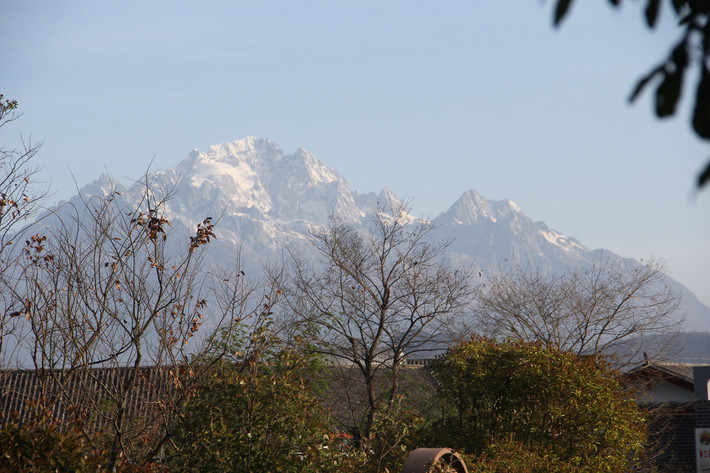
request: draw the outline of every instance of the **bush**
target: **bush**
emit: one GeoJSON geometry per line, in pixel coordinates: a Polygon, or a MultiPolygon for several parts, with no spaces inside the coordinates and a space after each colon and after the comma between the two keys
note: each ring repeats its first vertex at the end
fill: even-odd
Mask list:
{"type": "Polygon", "coordinates": [[[187,407],[173,437],[174,448],[168,462],[174,471],[216,471],[245,472],[262,471],[285,472],[325,472],[335,465],[338,456],[331,451],[327,416],[297,368],[305,362],[301,357],[283,352],[273,363],[254,365],[248,363],[240,365],[218,362],[187,407]]]}
{"type": "Polygon", "coordinates": [[[26,472],[30,473],[51,472],[74,472],[101,471],[105,469],[108,462],[108,451],[103,446],[97,436],[84,433],[79,424],[61,425],[51,416],[51,408],[38,401],[29,401],[26,410],[28,417],[22,424],[16,413],[0,431],[0,472],[26,472]]]}
{"type": "Polygon", "coordinates": [[[540,471],[616,472],[627,471],[633,458],[641,454],[646,437],[642,417],[634,401],[622,390],[615,373],[608,365],[593,357],[578,357],[573,354],[522,342],[499,343],[488,339],[475,338],[454,348],[432,365],[441,387],[440,396],[446,408],[442,417],[428,432],[427,437],[432,444],[449,446],[477,456],[482,463],[496,468],[482,471],[508,472],[529,471],[536,464],[542,465],[540,471]]]}

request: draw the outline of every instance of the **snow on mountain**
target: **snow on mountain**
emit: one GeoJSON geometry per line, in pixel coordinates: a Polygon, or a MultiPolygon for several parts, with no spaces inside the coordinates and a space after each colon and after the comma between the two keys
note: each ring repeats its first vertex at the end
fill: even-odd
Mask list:
{"type": "MultiPolygon", "coordinates": [[[[212,146],[206,151],[194,150],[174,168],[152,175],[152,181],[167,189],[173,188],[174,194],[168,205],[167,216],[178,231],[194,231],[195,225],[212,216],[218,238],[210,252],[213,261],[228,262],[236,258],[237,247],[241,253],[241,260],[248,272],[259,273],[264,261],[274,260],[286,246],[303,240],[307,228],[326,224],[330,215],[334,214],[355,225],[365,226],[378,204],[390,205],[401,200],[387,187],[378,194],[359,194],[351,189],[344,178],[302,147],[288,155],[270,140],[248,137],[241,140],[212,146]]],[[[589,249],[576,240],[527,217],[518,206],[508,200],[490,201],[471,190],[464,193],[452,206],[433,221],[436,227],[432,237],[441,241],[451,241],[448,254],[453,264],[470,264],[486,273],[502,270],[516,266],[534,265],[544,271],[560,271],[582,264],[591,264],[601,257],[614,259],[620,264],[640,264],[607,251],[589,249]]],[[[710,319],[710,308],[703,305],[685,288],[671,280],[684,293],[689,311],[689,322],[694,330],[707,330],[710,319]]],[[[136,199],[141,188],[138,182],[131,190],[103,176],[80,191],[85,195],[108,194],[113,183],[126,200],[136,199]]]]}
{"type": "Polygon", "coordinates": [[[360,223],[374,210],[378,197],[373,193],[361,195],[351,190],[347,182],[332,168],[325,165],[302,147],[288,155],[275,143],[269,140],[249,137],[240,140],[213,146],[206,151],[193,150],[188,157],[175,167],[152,177],[174,186],[174,197],[169,201],[167,216],[173,223],[190,230],[207,216],[212,217],[216,225],[218,253],[234,252],[237,245],[241,248],[242,259],[253,272],[260,268],[262,261],[272,259],[290,242],[302,240],[309,226],[326,224],[330,215],[335,214],[353,223],[360,223]]]}
{"type": "Polygon", "coordinates": [[[364,215],[357,202],[358,195],[351,191],[346,181],[333,169],[326,166],[307,151],[302,148],[287,156],[273,141],[248,137],[242,140],[210,147],[205,153],[195,150],[173,170],[166,172],[177,183],[176,194],[183,207],[177,213],[208,210],[217,215],[223,212],[227,215],[286,221],[304,221],[325,223],[329,215],[334,212],[355,220],[361,219],[364,215]]]}
{"type": "Polygon", "coordinates": [[[509,200],[489,201],[473,190],[468,190],[448,210],[434,220],[439,238],[453,239],[450,249],[451,260],[475,264],[484,269],[493,271],[516,265],[532,264],[545,270],[563,270],[567,267],[591,261],[593,252],[574,239],[549,228],[542,222],[534,222],[521,211],[518,206],[509,200]]]}

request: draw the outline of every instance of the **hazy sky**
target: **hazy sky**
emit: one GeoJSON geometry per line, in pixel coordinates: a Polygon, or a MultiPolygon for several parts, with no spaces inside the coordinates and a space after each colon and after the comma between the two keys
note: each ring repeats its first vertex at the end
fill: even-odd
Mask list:
{"type": "Polygon", "coordinates": [[[192,150],[251,135],[276,141],[288,154],[303,146],[336,170],[360,193],[390,188],[397,194],[413,198],[416,214],[435,217],[471,187],[489,199],[511,199],[528,215],[592,248],[606,248],[629,258],[665,258],[670,274],[710,305],[710,191],[693,194],[694,177],[710,154],[710,147],[693,137],[689,125],[689,98],[695,87],[695,70],[678,116],[662,122],[652,116],[652,88],[632,107],[626,101],[636,80],[666,55],[678,33],[668,12],[664,10],[658,32],[644,27],[642,3],[629,1],[616,11],[607,2],[578,0],[560,30],[551,28],[552,3],[532,0],[272,1],[5,1],[0,2],[0,93],[18,100],[24,117],[0,131],[0,144],[15,147],[20,135],[45,142],[37,159],[57,201],[65,198],[104,171],[119,179],[138,177],[152,160],[153,170],[173,167],[192,150]]]}

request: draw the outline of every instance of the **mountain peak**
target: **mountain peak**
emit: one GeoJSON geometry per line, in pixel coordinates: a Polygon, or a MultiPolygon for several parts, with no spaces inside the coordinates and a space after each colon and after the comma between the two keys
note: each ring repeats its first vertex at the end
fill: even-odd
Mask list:
{"type": "Polygon", "coordinates": [[[242,139],[230,142],[224,142],[220,144],[211,146],[205,153],[201,153],[212,157],[217,160],[236,160],[258,161],[272,159],[277,160],[285,154],[277,144],[267,139],[262,139],[251,136],[248,136],[242,139]]]}
{"type": "Polygon", "coordinates": [[[382,190],[378,196],[378,202],[381,206],[390,208],[394,208],[401,204],[401,201],[394,193],[389,187],[385,186],[382,190]]]}
{"type": "MultiPolygon", "coordinates": [[[[274,142],[249,136],[243,139],[211,146],[205,151],[194,150],[176,168],[154,173],[157,180],[163,178],[168,186],[174,186],[174,194],[166,209],[166,214],[176,228],[187,231],[208,216],[219,216],[216,261],[228,260],[235,247],[240,247],[250,271],[258,272],[260,261],[277,260],[280,249],[295,241],[303,240],[309,227],[327,225],[329,215],[336,215],[363,229],[378,206],[397,208],[400,200],[387,186],[379,193],[359,194],[351,190],[346,180],[302,147],[288,155],[274,142]]],[[[474,265],[488,272],[514,265],[533,265],[543,271],[562,271],[571,266],[591,264],[598,253],[588,249],[576,240],[550,228],[542,222],[533,222],[510,200],[490,201],[472,189],[464,193],[449,209],[434,220],[432,239],[451,242],[447,254],[453,265],[474,265]]],[[[96,195],[113,195],[117,189],[123,196],[115,198],[137,202],[143,190],[139,182],[125,191],[119,182],[103,176],[81,190],[81,197],[96,195]]],[[[699,305],[693,320],[707,319],[708,308],[699,305]]]]}
{"type": "Polygon", "coordinates": [[[454,223],[468,225],[476,223],[483,219],[495,222],[497,219],[489,201],[478,194],[475,190],[472,189],[462,194],[460,198],[456,201],[444,215],[448,216],[454,223]]]}
{"type": "Polygon", "coordinates": [[[511,213],[523,215],[521,209],[513,202],[507,199],[496,201],[489,200],[482,196],[475,189],[470,189],[462,194],[460,198],[456,201],[444,215],[448,217],[453,223],[458,224],[471,225],[483,221],[489,221],[494,223],[511,213]]]}
{"type": "Polygon", "coordinates": [[[309,151],[301,147],[291,154],[286,154],[275,142],[250,136],[242,139],[211,146],[205,151],[194,150],[185,161],[180,164],[176,174],[180,176],[182,193],[190,194],[191,206],[197,208],[200,196],[211,195],[208,205],[217,205],[230,209],[236,215],[248,215],[252,218],[283,221],[298,220],[310,220],[325,223],[332,212],[351,219],[360,220],[367,211],[356,202],[356,194],[351,191],[347,182],[336,171],[319,160],[309,151]]]}

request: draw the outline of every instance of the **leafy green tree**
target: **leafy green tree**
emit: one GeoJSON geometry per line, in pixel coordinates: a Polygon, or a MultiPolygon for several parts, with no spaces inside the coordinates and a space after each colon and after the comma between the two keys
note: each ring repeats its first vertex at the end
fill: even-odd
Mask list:
{"type": "Polygon", "coordinates": [[[479,456],[471,456],[466,458],[468,469],[477,473],[575,473],[582,471],[570,462],[564,461],[549,451],[538,446],[526,445],[522,442],[507,438],[488,446],[485,453],[479,456]]]}
{"type": "Polygon", "coordinates": [[[29,473],[52,472],[77,472],[105,470],[109,458],[108,451],[96,437],[85,435],[79,425],[61,425],[51,415],[51,407],[39,401],[30,401],[27,406],[27,417],[22,424],[16,414],[5,423],[0,430],[0,472],[4,473],[24,471],[29,473]]]}
{"type": "Polygon", "coordinates": [[[173,436],[174,451],[170,453],[168,462],[174,471],[233,472],[271,471],[276,472],[325,472],[335,468],[339,458],[331,450],[327,414],[300,372],[307,363],[307,358],[285,351],[266,364],[253,360],[238,364],[220,361],[203,381],[194,398],[189,402],[173,436]]]}
{"type": "MultiPolygon", "coordinates": [[[[435,361],[433,367],[440,385],[440,395],[446,407],[445,415],[429,431],[429,440],[477,455],[486,455],[490,459],[504,454],[507,448],[513,446],[542,462],[560,464],[559,469],[545,471],[616,472],[627,471],[632,460],[640,457],[646,437],[643,419],[633,399],[622,390],[615,373],[603,362],[593,357],[579,357],[574,354],[523,342],[498,342],[488,339],[475,338],[450,349],[444,357],[435,361]]],[[[491,471],[531,471],[521,469],[491,471]]]]}
{"type": "Polygon", "coordinates": [[[419,446],[420,432],[424,419],[418,411],[401,395],[395,401],[391,408],[376,418],[371,437],[366,440],[365,454],[355,471],[365,473],[396,472],[400,471],[409,453],[419,446]]]}

